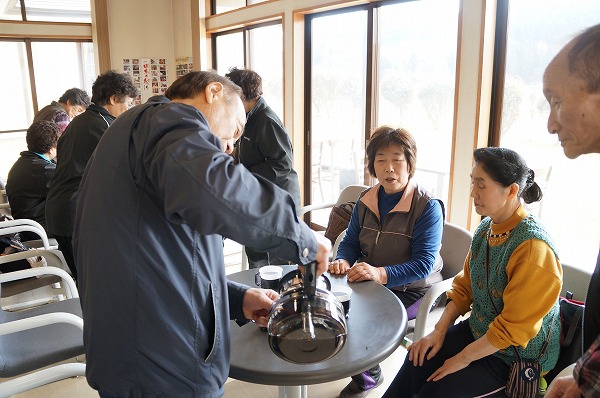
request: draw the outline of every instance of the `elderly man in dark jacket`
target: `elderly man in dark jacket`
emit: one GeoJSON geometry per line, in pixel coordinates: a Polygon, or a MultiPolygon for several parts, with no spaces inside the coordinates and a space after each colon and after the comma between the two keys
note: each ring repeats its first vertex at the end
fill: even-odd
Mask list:
{"type": "MultiPolygon", "coordinates": [[[[243,103],[246,113],[247,120],[242,137],[236,144],[235,159],[253,173],[270,181],[290,194],[296,207],[296,211],[300,212],[300,188],[298,176],[293,167],[293,151],[290,139],[281,121],[262,96],[262,77],[253,70],[232,68],[226,76],[242,89],[244,97],[243,103]]],[[[285,263],[272,253],[259,251],[254,248],[245,247],[251,269],[270,264],[280,264],[285,263]]]]}
{"type": "Polygon", "coordinates": [[[246,121],[239,88],[214,72],[192,72],[178,79],[166,92],[166,97],[156,97],[120,116],[105,133],[89,163],[81,184],[76,216],[74,240],[83,313],[88,383],[105,397],[221,397],[229,368],[229,319],[253,320],[259,325],[266,326],[268,310],[276,296],[275,291],[252,288],[226,281],[222,237],[262,249],[269,248],[280,256],[301,264],[317,260],[319,270],[324,271],[330,245],[296,218],[294,202],[286,192],[266,181],[257,178],[223,152],[223,144],[240,136],[246,121]]]}

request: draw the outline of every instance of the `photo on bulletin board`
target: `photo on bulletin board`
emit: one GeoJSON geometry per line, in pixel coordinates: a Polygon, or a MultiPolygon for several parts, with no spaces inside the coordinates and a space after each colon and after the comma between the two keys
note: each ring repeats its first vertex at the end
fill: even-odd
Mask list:
{"type": "Polygon", "coordinates": [[[168,59],[157,57],[155,58],[123,58],[123,71],[131,76],[134,84],[138,88],[140,95],[134,99],[134,106],[145,102],[151,97],[155,95],[164,95],[167,88],[168,74],[168,59]]]}
{"type": "Polygon", "coordinates": [[[176,77],[178,78],[192,71],[193,67],[193,62],[192,57],[184,56],[180,57],[176,57],[176,77]]]}

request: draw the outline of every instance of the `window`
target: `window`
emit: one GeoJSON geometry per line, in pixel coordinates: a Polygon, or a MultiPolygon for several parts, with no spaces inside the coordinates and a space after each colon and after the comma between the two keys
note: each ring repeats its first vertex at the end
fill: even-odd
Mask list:
{"type": "Polygon", "coordinates": [[[418,149],[417,168],[415,179],[426,186],[434,194],[446,202],[448,195],[449,177],[454,109],[454,83],[455,85],[459,1],[416,1],[380,7],[379,13],[379,54],[377,59],[378,69],[376,121],[377,126],[385,124],[405,128],[413,134],[416,140],[418,149]]]}
{"type": "Polygon", "coordinates": [[[249,54],[249,68],[257,72],[263,80],[263,96],[269,105],[282,120],[283,118],[283,38],[282,25],[278,23],[276,24],[253,28],[248,30],[249,40],[248,50],[249,54]]]}
{"type": "MultiPolygon", "coordinates": [[[[89,0],[25,0],[25,13],[27,21],[69,22],[74,23],[91,23],[91,12],[89,0]]],[[[2,2],[3,7],[0,8],[0,19],[23,21],[21,10],[22,4],[21,0],[6,0],[2,2]]]]}
{"type": "Polygon", "coordinates": [[[283,35],[281,23],[269,23],[231,32],[227,32],[214,35],[214,65],[219,74],[223,75],[227,73],[231,67],[248,68],[253,70],[261,76],[263,85],[263,96],[268,104],[283,121],[283,35]]]}
{"type": "Polygon", "coordinates": [[[5,93],[11,93],[7,95],[0,96],[0,131],[26,129],[33,118],[34,113],[33,109],[32,96],[28,72],[26,47],[24,42],[4,42],[0,41],[0,53],[3,54],[3,62],[0,63],[0,74],[5,77],[10,76],[10,79],[3,79],[4,84],[9,85],[5,88],[5,93]]]}
{"type": "MultiPolygon", "coordinates": [[[[335,202],[344,187],[351,184],[363,184],[364,178],[365,118],[368,10],[360,9],[356,11],[318,16],[311,20],[310,26],[311,36],[311,75],[310,86],[311,142],[311,203],[335,202]]],[[[311,220],[323,225],[327,223],[328,211],[312,212],[311,220]]]]}
{"type": "Polygon", "coordinates": [[[3,56],[3,61],[0,65],[0,75],[12,77],[8,79],[3,79],[5,85],[5,93],[11,94],[0,96],[0,130],[9,131],[0,135],[0,176],[5,180],[13,163],[18,159],[20,151],[26,150],[25,131],[33,117],[33,104],[28,71],[26,50],[24,42],[0,42],[0,52],[3,56]]]}
{"type": "Polygon", "coordinates": [[[93,47],[92,43],[60,42],[32,42],[32,48],[38,105],[39,109],[60,97],[65,90],[74,87],[85,89],[91,97],[91,85],[95,79],[93,47]]]}
{"type": "Polygon", "coordinates": [[[245,64],[244,47],[244,31],[238,31],[230,33],[215,35],[215,56],[214,65],[219,74],[223,75],[226,74],[231,67],[243,68],[245,64]]]}
{"type": "MultiPolygon", "coordinates": [[[[447,201],[452,142],[459,7],[459,0],[423,0],[404,2],[391,2],[317,14],[307,18],[307,29],[310,33],[310,74],[308,111],[310,115],[310,168],[306,173],[310,178],[310,190],[309,203],[335,202],[344,187],[351,184],[372,184],[366,172],[365,148],[372,129],[385,124],[405,128],[414,135],[419,149],[415,179],[442,200],[447,201]]],[[[313,221],[323,225],[327,223],[327,211],[313,215],[313,221]]]]}
{"type": "Polygon", "coordinates": [[[528,206],[529,210],[539,216],[555,241],[562,262],[578,267],[593,269],[598,252],[600,214],[597,210],[597,199],[600,195],[600,188],[589,174],[600,170],[600,157],[596,155],[586,155],[572,161],[565,157],[556,136],[548,134],[546,126],[549,108],[542,92],[542,78],[545,68],[554,55],[574,36],[587,27],[597,24],[600,13],[600,3],[594,0],[579,0],[576,6],[560,0],[547,0],[542,8],[537,0],[516,0],[510,2],[506,48],[506,65],[500,134],[500,145],[514,149],[523,156],[536,175],[536,181],[544,193],[543,201],[528,206]]]}
{"type": "Polygon", "coordinates": [[[0,41],[0,51],[3,55],[4,62],[0,63],[0,74],[11,77],[5,81],[7,95],[0,97],[0,176],[5,177],[22,150],[26,150],[25,133],[37,111],[51,102],[58,100],[67,89],[77,87],[86,90],[91,97],[91,86],[96,77],[94,68],[93,45],[89,42],[59,42],[14,40],[16,41],[0,41]],[[31,46],[31,51],[37,106],[34,106],[32,86],[30,79],[27,45],[31,46]]]}
{"type": "Polygon", "coordinates": [[[212,0],[212,4],[213,14],[218,14],[230,11],[237,9],[242,8],[249,5],[261,3],[268,0],[212,0]]]}

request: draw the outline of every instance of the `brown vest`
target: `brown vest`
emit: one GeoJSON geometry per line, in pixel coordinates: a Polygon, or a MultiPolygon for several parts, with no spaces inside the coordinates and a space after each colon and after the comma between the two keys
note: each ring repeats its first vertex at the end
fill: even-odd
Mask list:
{"type": "MultiPolygon", "coordinates": [[[[373,266],[385,266],[402,263],[410,260],[412,253],[411,246],[414,226],[428,203],[433,197],[416,183],[411,180],[398,204],[391,210],[380,225],[380,217],[378,207],[378,196],[379,184],[366,191],[360,198],[358,205],[358,218],[360,225],[359,239],[361,252],[361,257],[356,261],[365,262],[373,266]]],[[[403,286],[390,287],[390,289],[404,291],[408,289],[420,289],[428,287],[433,283],[443,280],[441,272],[443,264],[438,252],[432,273],[427,277],[403,286]]]]}

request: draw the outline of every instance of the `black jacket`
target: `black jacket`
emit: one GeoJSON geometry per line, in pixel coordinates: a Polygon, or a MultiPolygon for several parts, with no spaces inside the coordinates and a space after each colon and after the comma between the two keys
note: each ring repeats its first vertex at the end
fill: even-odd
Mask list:
{"type": "Polygon", "coordinates": [[[293,151],[290,139],[281,121],[271,108],[266,104],[265,100],[261,97],[247,115],[247,122],[242,136],[236,145],[236,161],[242,164],[253,173],[265,178],[286,191],[292,196],[296,207],[296,212],[300,212],[300,187],[297,173],[293,168],[293,151]]]}
{"type": "Polygon", "coordinates": [[[46,202],[46,217],[48,232],[55,235],[68,237],[72,235],[78,187],[85,168],[100,139],[108,127],[116,119],[104,108],[92,103],[86,111],[73,119],[59,139],[57,149],[57,167],[52,179],[46,202]]]}
{"type": "MultiPolygon", "coordinates": [[[[45,207],[46,199],[48,193],[50,181],[56,169],[56,163],[45,159],[33,152],[28,151],[20,152],[20,157],[11,168],[8,175],[6,190],[11,209],[12,216],[16,219],[31,219],[37,221],[46,229],[45,207]]],[[[32,237],[21,237],[23,241],[31,239],[39,239],[38,235],[32,234],[32,237]]]]}

